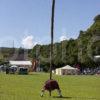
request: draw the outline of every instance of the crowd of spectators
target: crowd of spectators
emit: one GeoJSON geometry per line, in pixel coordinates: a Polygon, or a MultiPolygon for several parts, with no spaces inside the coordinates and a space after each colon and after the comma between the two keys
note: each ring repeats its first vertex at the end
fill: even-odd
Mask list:
{"type": "Polygon", "coordinates": [[[81,72],[81,74],[86,75],[93,75],[97,74],[98,75],[99,74],[100,76],[100,66],[99,66],[95,68],[89,68],[91,67],[87,68],[84,68],[81,72]]]}

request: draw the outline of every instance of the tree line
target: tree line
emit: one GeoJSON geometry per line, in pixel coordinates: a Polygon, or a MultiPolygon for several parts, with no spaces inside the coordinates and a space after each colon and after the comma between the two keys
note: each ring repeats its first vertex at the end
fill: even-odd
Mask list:
{"type": "MultiPolygon", "coordinates": [[[[94,23],[85,31],[81,30],[78,38],[76,39],[71,39],[62,41],[58,43],[54,43],[53,48],[54,48],[53,55],[53,67],[54,69],[60,67],[61,67],[68,64],[74,66],[74,68],[77,64],[81,64],[80,65],[81,68],[90,67],[96,67],[99,62],[98,63],[94,60],[94,56],[96,55],[100,55],[100,15],[97,15],[94,19],[94,23]]],[[[37,45],[33,48],[31,52],[31,56],[33,59],[37,59],[40,63],[40,66],[45,69],[44,70],[48,71],[49,70],[50,56],[50,44],[46,45],[39,45],[39,44],[37,45]]]]}

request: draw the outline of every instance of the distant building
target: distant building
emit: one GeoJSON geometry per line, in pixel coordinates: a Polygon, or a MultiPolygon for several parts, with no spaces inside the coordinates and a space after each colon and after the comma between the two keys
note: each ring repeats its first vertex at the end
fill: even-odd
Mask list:
{"type": "Polygon", "coordinates": [[[32,67],[32,62],[30,61],[9,61],[9,64],[12,66],[25,67],[29,69],[30,71],[32,67]]]}

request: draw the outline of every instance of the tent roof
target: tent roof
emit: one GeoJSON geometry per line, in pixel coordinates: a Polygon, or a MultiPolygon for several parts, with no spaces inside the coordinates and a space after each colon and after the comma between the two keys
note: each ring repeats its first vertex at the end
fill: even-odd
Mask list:
{"type": "Polygon", "coordinates": [[[8,62],[12,65],[32,65],[32,62],[30,61],[10,61],[8,62]]]}
{"type": "Polygon", "coordinates": [[[9,68],[17,68],[19,66],[13,65],[9,68]]]}
{"type": "Polygon", "coordinates": [[[93,56],[96,58],[100,58],[100,55],[95,55],[97,56],[93,56]]]}
{"type": "Polygon", "coordinates": [[[71,65],[67,65],[61,68],[59,69],[77,69],[70,66],[71,65]]]}

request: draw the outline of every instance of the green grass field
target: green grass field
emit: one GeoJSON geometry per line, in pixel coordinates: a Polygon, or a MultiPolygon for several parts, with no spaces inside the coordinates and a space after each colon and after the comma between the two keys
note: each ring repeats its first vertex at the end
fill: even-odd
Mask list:
{"type": "Polygon", "coordinates": [[[7,75],[3,73],[0,73],[0,100],[100,100],[100,76],[55,76],[55,75],[53,76],[59,83],[61,90],[62,90],[63,98],[59,98],[57,97],[58,95],[56,90],[52,92],[52,96],[50,97],[48,92],[45,92],[45,93],[44,97],[40,97],[40,92],[44,82],[49,78],[49,74],[41,73],[35,73],[28,75],[7,75]]]}

